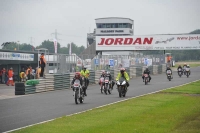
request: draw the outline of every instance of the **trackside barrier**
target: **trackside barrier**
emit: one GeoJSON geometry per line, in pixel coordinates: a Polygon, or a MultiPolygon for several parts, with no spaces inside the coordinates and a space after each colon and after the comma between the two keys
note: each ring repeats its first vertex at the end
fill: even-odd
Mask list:
{"type": "Polygon", "coordinates": [[[162,65],[158,65],[158,74],[161,74],[162,72],[162,65]]]}
{"type": "Polygon", "coordinates": [[[70,74],[71,73],[65,73],[67,74],[63,74],[63,89],[69,89],[71,85],[70,74]]]}
{"type": "Polygon", "coordinates": [[[137,65],[136,70],[136,77],[142,76],[142,70],[144,68],[140,66],[139,68],[137,65]]]}
{"type": "MultiPolygon", "coordinates": [[[[54,89],[57,90],[63,89],[63,75],[61,74],[57,74],[55,75],[54,76],[54,89]]],[[[65,77],[68,78],[69,81],[69,77],[65,77]]]]}
{"type": "Polygon", "coordinates": [[[153,65],[153,74],[158,74],[158,65],[153,65]]]}
{"type": "Polygon", "coordinates": [[[131,79],[135,77],[136,77],[136,68],[134,67],[130,67],[130,74],[129,75],[131,79]]]}
{"type": "MultiPolygon", "coordinates": [[[[51,91],[56,90],[70,89],[72,78],[74,77],[74,73],[67,73],[63,74],[46,74],[44,79],[39,79],[39,84],[38,84],[34,86],[28,85],[24,85],[24,83],[15,83],[15,95],[24,95],[36,93],[51,91]]],[[[132,66],[128,68],[126,68],[126,70],[131,78],[139,77],[143,75],[142,74],[146,67],[142,66],[132,66]]],[[[148,68],[153,75],[156,74],[160,74],[164,72],[165,72],[166,66],[167,65],[163,64],[161,65],[157,65],[149,66],[148,68]]],[[[99,78],[102,73],[102,70],[97,70],[95,71],[91,70],[89,80],[90,80],[90,84],[98,84],[99,78]]],[[[115,80],[119,72],[119,68],[117,69],[111,69],[110,72],[113,77],[113,80],[115,80]]]]}
{"type": "Polygon", "coordinates": [[[150,72],[150,74],[153,74],[153,66],[149,66],[148,68],[150,72]]]}
{"type": "Polygon", "coordinates": [[[101,73],[102,75],[102,70],[96,70],[95,73],[95,83],[98,84],[101,73]]]}
{"type": "Polygon", "coordinates": [[[165,72],[166,70],[166,64],[162,64],[162,72],[165,72]]]}
{"type": "Polygon", "coordinates": [[[111,69],[110,71],[110,75],[111,73],[113,80],[114,78],[114,69],[111,69]]]}
{"type": "Polygon", "coordinates": [[[90,70],[92,71],[90,71],[89,84],[95,84],[95,71],[90,70]]]}

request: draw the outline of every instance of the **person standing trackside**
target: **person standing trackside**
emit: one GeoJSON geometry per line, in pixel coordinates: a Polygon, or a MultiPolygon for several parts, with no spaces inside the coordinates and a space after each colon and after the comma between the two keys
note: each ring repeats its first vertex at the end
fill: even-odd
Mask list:
{"type": "Polygon", "coordinates": [[[46,65],[46,61],[44,55],[44,53],[42,53],[40,57],[40,64],[41,70],[40,77],[43,77],[44,75],[44,70],[46,65]]]}
{"type": "Polygon", "coordinates": [[[10,83],[13,87],[14,85],[13,79],[14,71],[13,73],[13,69],[12,66],[8,72],[8,80],[6,84],[7,84],[8,87],[9,85],[10,83]]]}

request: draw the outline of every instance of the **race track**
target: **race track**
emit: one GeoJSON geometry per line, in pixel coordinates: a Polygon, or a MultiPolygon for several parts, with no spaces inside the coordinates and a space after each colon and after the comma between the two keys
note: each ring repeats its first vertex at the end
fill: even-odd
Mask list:
{"type": "Polygon", "coordinates": [[[135,78],[130,81],[130,85],[129,89],[125,98],[119,98],[118,93],[116,89],[114,89],[111,95],[100,94],[99,85],[90,85],[87,91],[88,96],[85,99],[84,103],[76,105],[74,101],[73,92],[72,90],[62,90],[36,94],[19,97],[8,99],[4,99],[0,100],[0,132],[8,131],[11,130],[29,125],[48,120],[63,116],[82,111],[114,102],[124,99],[133,97],[149,93],[176,86],[200,79],[200,67],[191,69],[191,75],[188,79],[186,76],[179,78],[176,72],[173,72],[174,77],[172,81],[168,81],[165,74],[152,75],[152,80],[150,84],[144,85],[141,78],[135,78]]]}

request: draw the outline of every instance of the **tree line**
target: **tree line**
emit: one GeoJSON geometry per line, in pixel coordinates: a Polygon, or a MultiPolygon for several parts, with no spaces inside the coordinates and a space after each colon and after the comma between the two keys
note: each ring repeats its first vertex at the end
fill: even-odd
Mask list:
{"type": "MultiPolygon", "coordinates": [[[[32,45],[26,43],[20,44],[15,42],[11,42],[3,44],[2,47],[3,45],[2,49],[13,50],[31,51],[36,51],[36,49],[43,48],[45,48],[49,50],[49,53],[55,53],[54,44],[54,42],[48,40],[44,40],[46,41],[43,41],[41,45],[35,47],[32,45]]],[[[71,51],[72,53],[76,53],[78,56],[83,50],[84,52],[85,48],[84,46],[80,46],[80,47],[76,45],[76,44],[72,42],[71,45],[71,51]]],[[[57,43],[57,53],[64,54],[69,54],[70,43],[69,45],[68,43],[66,47],[61,47],[60,43],[57,43]]]]}

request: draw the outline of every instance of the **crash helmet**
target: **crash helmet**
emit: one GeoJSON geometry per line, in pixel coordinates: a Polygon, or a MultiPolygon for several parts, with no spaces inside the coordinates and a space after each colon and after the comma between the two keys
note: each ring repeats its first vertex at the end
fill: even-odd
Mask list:
{"type": "Polygon", "coordinates": [[[123,74],[125,72],[125,68],[120,68],[120,72],[123,74]]]}
{"type": "Polygon", "coordinates": [[[86,67],[84,66],[81,68],[84,70],[86,70],[86,67]]]}
{"type": "Polygon", "coordinates": [[[76,72],[75,74],[75,78],[78,79],[80,78],[80,72],[76,72]]]}
{"type": "Polygon", "coordinates": [[[105,75],[106,74],[104,70],[102,71],[102,75],[105,75]]]}

